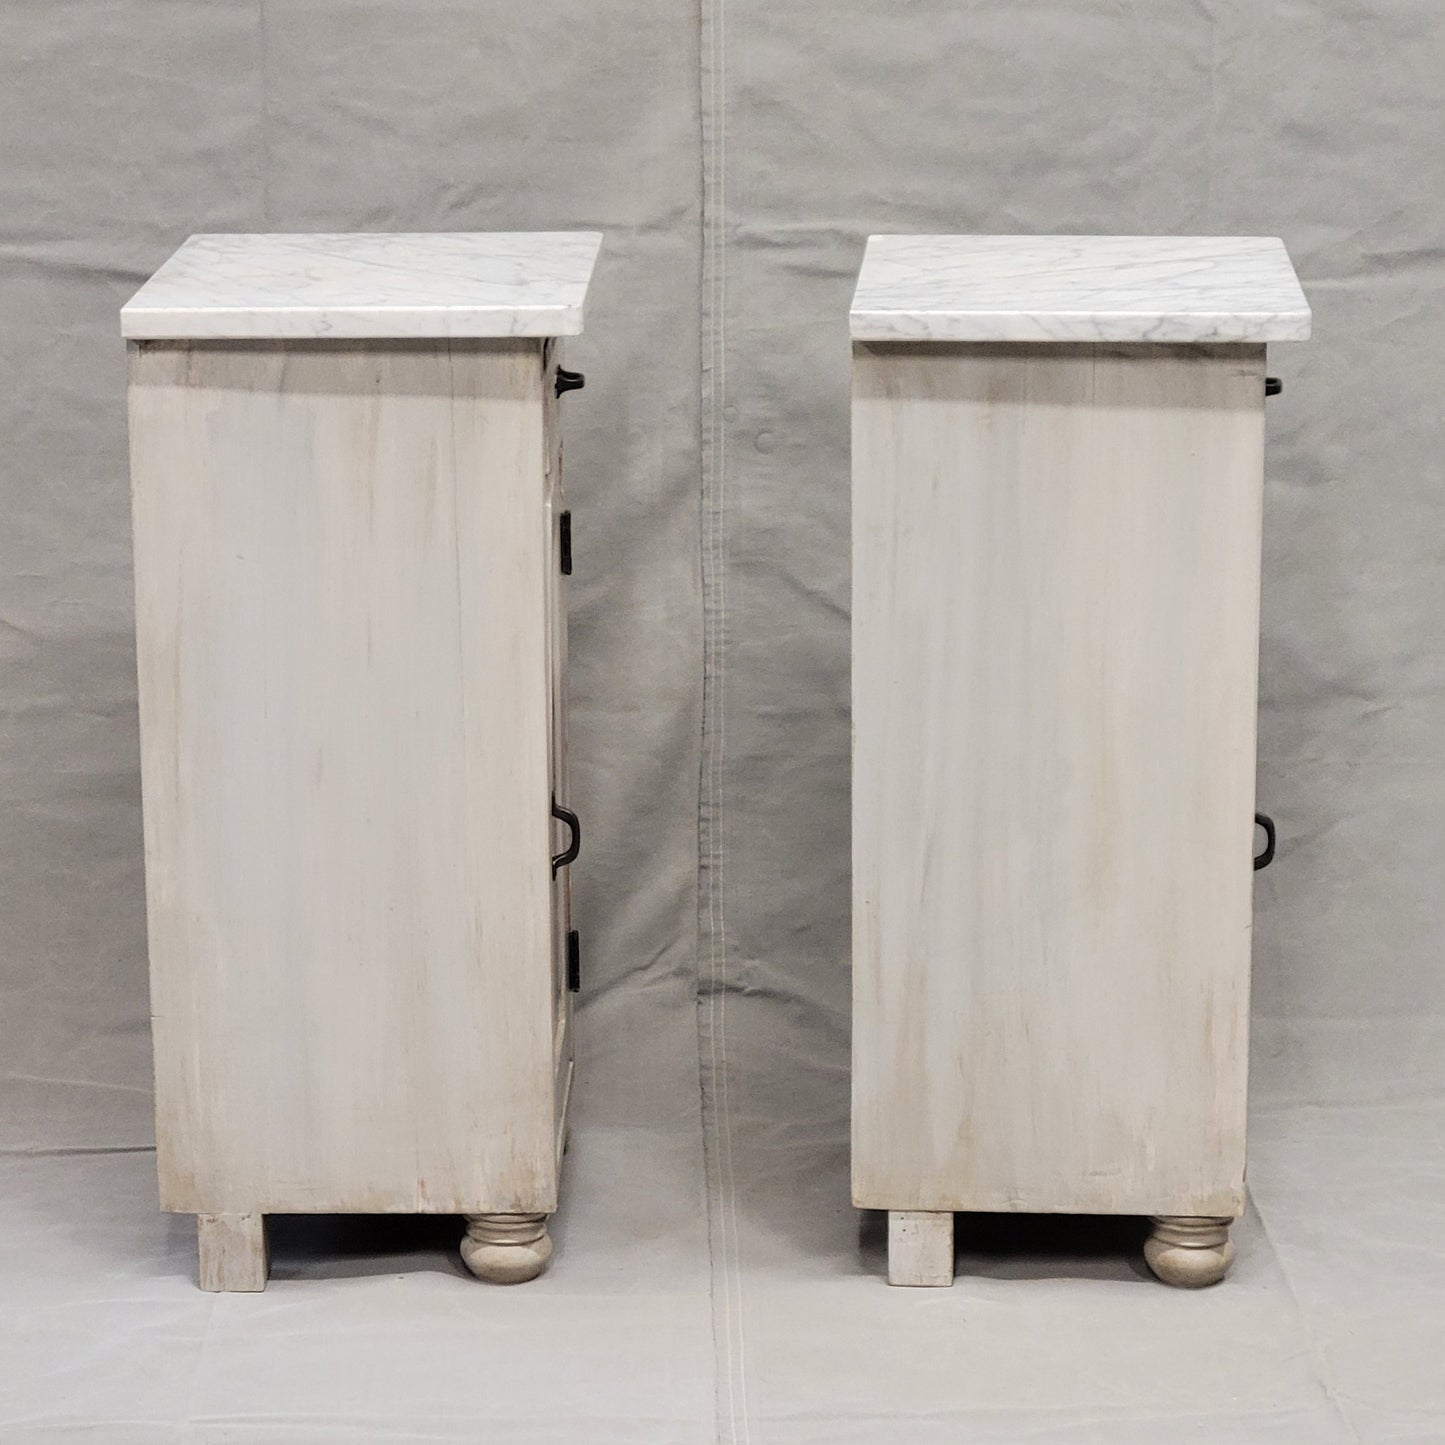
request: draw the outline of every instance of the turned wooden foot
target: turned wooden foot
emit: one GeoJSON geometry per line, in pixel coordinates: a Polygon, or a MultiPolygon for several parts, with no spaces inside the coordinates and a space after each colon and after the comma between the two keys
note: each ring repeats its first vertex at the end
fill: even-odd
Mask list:
{"type": "Polygon", "coordinates": [[[950,1211],[889,1211],[888,1280],[891,1286],[951,1286],[954,1278],[954,1214],[950,1211]]]}
{"type": "Polygon", "coordinates": [[[269,1271],[269,1259],[264,1215],[257,1213],[240,1214],[201,1214],[197,1216],[200,1289],[212,1292],[257,1292],[265,1289],[269,1271]]]}
{"type": "Polygon", "coordinates": [[[492,1283],[505,1284],[521,1283],[536,1278],[545,1268],[552,1255],[553,1247],[546,1228],[548,1216],[540,1213],[523,1214],[481,1214],[468,1216],[467,1230],[461,1244],[462,1257],[470,1271],[479,1278],[492,1283]]]}
{"type": "Polygon", "coordinates": [[[1154,1216],[1152,1220],[1152,1229],[1144,1247],[1146,1261],[1157,1278],[1170,1285],[1185,1288],[1196,1288],[1211,1285],[1221,1280],[1233,1262],[1235,1251],[1229,1236],[1230,1218],[1179,1216],[1154,1216]]]}

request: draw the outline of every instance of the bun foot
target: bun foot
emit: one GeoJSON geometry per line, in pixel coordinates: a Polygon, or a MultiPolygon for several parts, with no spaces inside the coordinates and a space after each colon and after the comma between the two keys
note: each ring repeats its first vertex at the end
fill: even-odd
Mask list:
{"type": "Polygon", "coordinates": [[[482,1214],[468,1216],[467,1230],[461,1244],[461,1255],[468,1269],[481,1280],[497,1284],[516,1284],[534,1279],[545,1269],[554,1249],[546,1228],[548,1215],[534,1214],[482,1214]]]}
{"type": "Polygon", "coordinates": [[[1226,1274],[1236,1256],[1234,1246],[1228,1237],[1232,1219],[1215,1217],[1153,1216],[1151,1233],[1144,1245],[1145,1258],[1153,1274],[1164,1283],[1180,1288],[1199,1288],[1217,1283],[1226,1274]]]}

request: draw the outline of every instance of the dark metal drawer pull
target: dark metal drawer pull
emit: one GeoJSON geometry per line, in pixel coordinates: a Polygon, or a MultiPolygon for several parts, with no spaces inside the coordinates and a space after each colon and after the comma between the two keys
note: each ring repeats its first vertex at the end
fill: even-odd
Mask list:
{"type": "Polygon", "coordinates": [[[571,838],[567,848],[561,854],[553,855],[551,860],[552,874],[554,879],[559,869],[574,862],[579,855],[581,838],[579,817],[570,810],[559,805],[554,796],[551,806],[551,814],[553,818],[565,824],[571,832],[571,838]]]}
{"type": "Polygon", "coordinates": [[[1261,813],[1255,813],[1255,824],[1264,829],[1266,836],[1266,844],[1263,852],[1255,855],[1253,867],[1256,871],[1267,867],[1274,860],[1276,845],[1276,831],[1274,822],[1270,817],[1261,813]]]}

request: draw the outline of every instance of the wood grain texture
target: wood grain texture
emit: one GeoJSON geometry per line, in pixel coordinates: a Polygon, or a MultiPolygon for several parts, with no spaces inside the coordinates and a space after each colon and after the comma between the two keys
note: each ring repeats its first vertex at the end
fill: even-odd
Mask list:
{"type": "Polygon", "coordinates": [[[950,1211],[935,1212],[891,1211],[888,1217],[888,1281],[891,1285],[913,1287],[948,1287],[954,1282],[954,1214],[950,1211]]]}
{"type": "Polygon", "coordinates": [[[161,1191],[165,1208],[208,1213],[307,1211],[549,1212],[556,1208],[556,1058],[550,822],[548,577],[541,342],[143,343],[129,353],[142,756],[161,1191]]]}
{"type": "Polygon", "coordinates": [[[207,1292],[259,1292],[265,1289],[269,1272],[269,1259],[265,1217],[260,1214],[202,1214],[197,1218],[199,1272],[198,1287],[207,1292]]]}
{"type": "Polygon", "coordinates": [[[854,1072],[853,1191],[857,1205],[895,1210],[1005,1210],[1236,1216],[1243,1201],[1263,421],[1263,347],[857,345],[854,350],[853,625],[854,1072]]]}

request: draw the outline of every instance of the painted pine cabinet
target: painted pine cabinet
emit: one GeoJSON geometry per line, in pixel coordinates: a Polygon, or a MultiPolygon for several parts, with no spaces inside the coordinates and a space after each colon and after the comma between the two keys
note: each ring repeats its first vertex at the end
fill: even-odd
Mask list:
{"type": "Polygon", "coordinates": [[[1152,1215],[1146,1256],[1156,1275],[1175,1285],[1211,1284],[1230,1264],[1229,1224],[1243,1211],[1266,342],[1305,339],[1311,315],[1281,243],[1261,238],[877,236],[870,240],[853,304],[853,1202],[889,1213],[889,1280],[914,1286],[952,1283],[955,1210],[1152,1215]]]}
{"type": "Polygon", "coordinates": [[[128,353],[140,717],[161,1206],[198,1215],[202,1288],[260,1290],[266,1281],[265,1215],[280,1212],[428,1212],[468,1216],[462,1255],[477,1275],[502,1282],[532,1278],[547,1263],[572,1072],[570,976],[577,966],[567,870],[579,837],[567,800],[565,647],[570,528],[563,496],[558,396],[582,382],[560,366],[562,337],[579,332],[599,236],[566,234],[192,236],[121,312],[128,353]]]}

